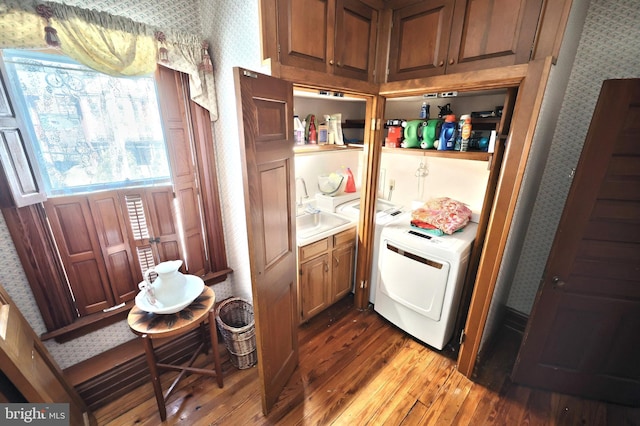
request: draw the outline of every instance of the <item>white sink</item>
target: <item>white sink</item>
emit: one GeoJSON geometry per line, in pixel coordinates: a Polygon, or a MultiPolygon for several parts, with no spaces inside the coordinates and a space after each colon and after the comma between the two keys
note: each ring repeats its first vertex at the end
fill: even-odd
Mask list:
{"type": "Polygon", "coordinates": [[[297,241],[299,246],[305,245],[311,243],[355,225],[356,224],[347,218],[327,212],[320,211],[316,213],[306,213],[296,217],[296,227],[297,241]]]}
{"type": "Polygon", "coordinates": [[[298,238],[305,239],[324,232],[333,229],[350,222],[348,219],[326,212],[318,212],[316,213],[306,213],[296,218],[296,229],[298,238]]]}

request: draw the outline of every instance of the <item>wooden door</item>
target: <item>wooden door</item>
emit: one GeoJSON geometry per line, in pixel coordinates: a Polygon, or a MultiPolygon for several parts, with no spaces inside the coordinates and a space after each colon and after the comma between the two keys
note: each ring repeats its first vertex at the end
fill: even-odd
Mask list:
{"type": "Polygon", "coordinates": [[[262,404],[265,415],[271,409],[298,362],[297,315],[295,208],[295,178],[293,144],[293,91],[291,83],[235,67],[234,72],[242,146],[245,207],[249,248],[249,264],[251,271],[253,302],[256,326],[258,363],[262,393],[262,404]]]}
{"type": "Polygon", "coordinates": [[[393,81],[434,76],[444,74],[448,48],[454,0],[426,0],[393,11],[393,25],[392,29],[389,56],[389,72],[387,81],[393,81]]]}
{"type": "Polygon", "coordinates": [[[378,13],[376,9],[357,0],[338,0],[336,6],[336,19],[334,48],[336,57],[328,62],[333,66],[333,74],[367,81],[373,81],[373,72],[375,64],[376,41],[377,35],[378,13]]]}
{"type": "Polygon", "coordinates": [[[565,393],[636,406],[640,405],[640,347],[638,340],[640,325],[640,276],[637,271],[640,260],[640,79],[604,81],[602,89],[544,274],[512,375],[514,381],[565,393]]]}
{"type": "Polygon", "coordinates": [[[61,370],[6,292],[0,284],[0,370],[7,379],[12,382],[27,402],[32,403],[69,403],[70,425],[96,424],[95,419],[73,387],[66,380],[61,370]]]}
{"type": "Polygon", "coordinates": [[[542,6],[542,0],[456,0],[447,62],[447,74],[500,67],[528,62],[530,57],[537,28],[537,24],[542,6]]]}
{"type": "Polygon", "coordinates": [[[283,0],[277,2],[278,28],[278,46],[279,62],[284,65],[322,72],[329,72],[328,59],[334,56],[333,48],[335,17],[335,0],[283,0]]]}

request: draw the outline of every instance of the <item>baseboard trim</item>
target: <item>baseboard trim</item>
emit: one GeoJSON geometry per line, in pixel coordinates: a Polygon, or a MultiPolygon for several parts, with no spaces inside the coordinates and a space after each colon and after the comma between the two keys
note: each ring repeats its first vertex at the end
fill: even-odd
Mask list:
{"type": "Polygon", "coordinates": [[[524,334],[529,317],[526,315],[507,306],[505,306],[504,311],[504,318],[503,325],[520,333],[520,334],[524,334]]]}
{"type": "MultiPolygon", "coordinates": [[[[142,343],[136,338],[77,365],[65,370],[65,374],[90,409],[94,410],[122,396],[136,388],[150,381],[150,375],[146,360],[142,343]],[[114,364],[114,360],[120,361],[114,364]]],[[[154,344],[154,351],[159,363],[178,364],[188,362],[193,353],[197,350],[201,341],[201,332],[199,328],[170,340],[166,340],[158,344],[154,344]]],[[[219,340],[219,348],[221,355],[226,358],[227,354],[222,340],[219,340]]]]}

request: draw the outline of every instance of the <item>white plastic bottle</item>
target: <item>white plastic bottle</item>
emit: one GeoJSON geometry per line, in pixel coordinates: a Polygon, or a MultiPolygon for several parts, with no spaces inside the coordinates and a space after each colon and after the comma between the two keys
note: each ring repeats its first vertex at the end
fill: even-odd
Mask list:
{"type": "Polygon", "coordinates": [[[304,142],[304,128],[297,114],[294,117],[294,140],[296,144],[303,144],[304,142]]]}
{"type": "Polygon", "coordinates": [[[429,117],[429,104],[428,106],[426,102],[423,102],[421,107],[420,112],[419,118],[422,119],[428,119],[429,117]]]}

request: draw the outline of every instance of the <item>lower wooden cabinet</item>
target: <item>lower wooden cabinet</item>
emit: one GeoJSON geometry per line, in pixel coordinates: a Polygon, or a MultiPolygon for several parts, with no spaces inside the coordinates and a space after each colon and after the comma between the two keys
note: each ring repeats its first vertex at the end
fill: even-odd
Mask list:
{"type": "Polygon", "coordinates": [[[299,271],[299,290],[301,317],[303,321],[308,319],[325,309],[329,304],[329,275],[329,254],[326,253],[313,259],[300,264],[299,271]]]}
{"type": "Polygon", "coordinates": [[[306,321],[349,293],[352,289],[355,259],[356,228],[354,227],[305,246],[300,247],[298,261],[299,267],[298,288],[300,317],[301,323],[306,321]]]}

